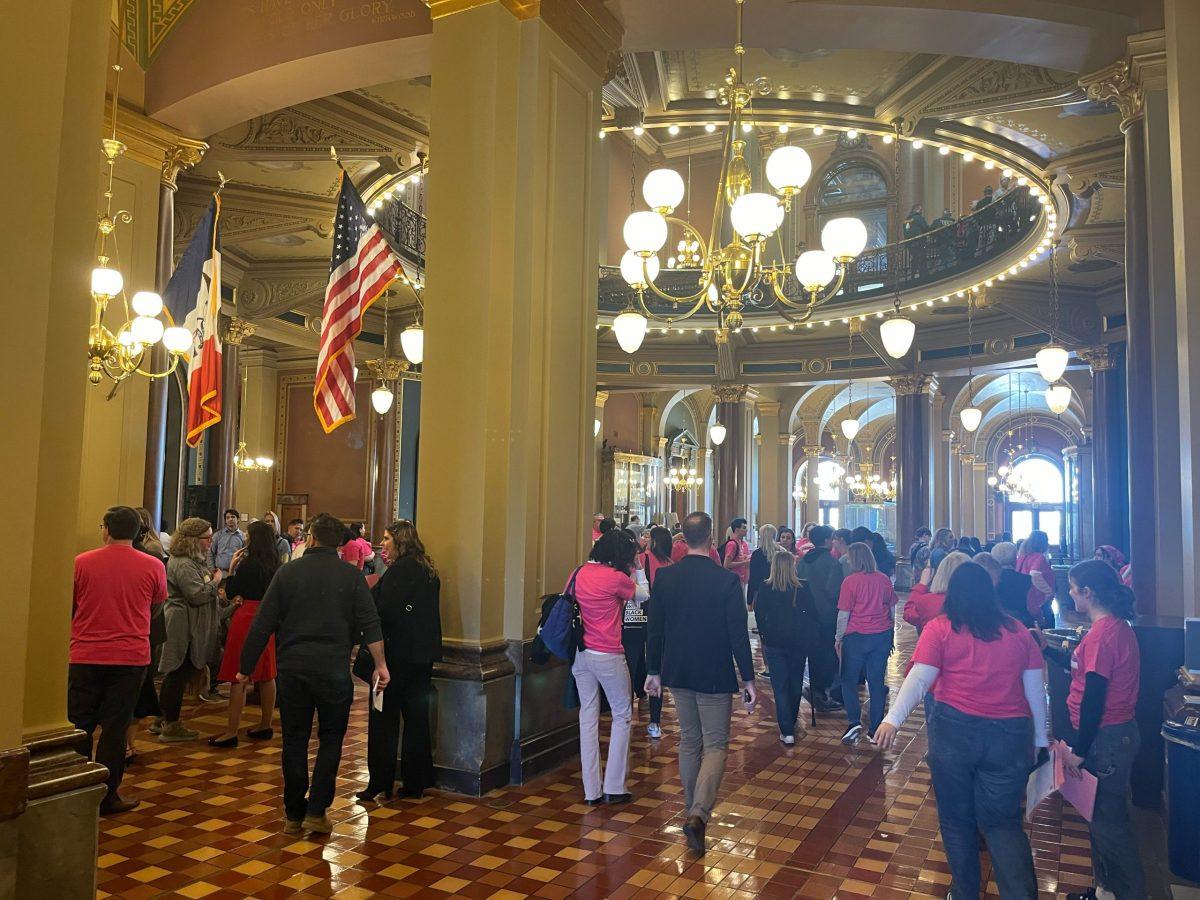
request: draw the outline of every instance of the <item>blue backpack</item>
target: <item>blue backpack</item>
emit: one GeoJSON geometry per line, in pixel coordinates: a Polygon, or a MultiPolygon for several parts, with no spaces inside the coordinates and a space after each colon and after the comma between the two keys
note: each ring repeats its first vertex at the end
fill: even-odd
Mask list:
{"type": "Polygon", "coordinates": [[[565,661],[569,661],[578,645],[578,636],[582,631],[579,619],[579,607],[574,595],[574,589],[576,577],[582,567],[575,570],[564,592],[549,602],[549,609],[538,628],[538,634],[547,651],[565,661]]]}

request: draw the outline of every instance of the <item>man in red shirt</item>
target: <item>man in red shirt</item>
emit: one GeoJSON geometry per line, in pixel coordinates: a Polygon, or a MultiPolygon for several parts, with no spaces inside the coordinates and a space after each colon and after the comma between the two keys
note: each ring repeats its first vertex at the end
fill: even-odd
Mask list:
{"type": "Polygon", "coordinates": [[[141,801],[121,798],[118,792],[124,769],[125,737],[150,660],[149,632],[152,606],[167,599],[166,570],[159,560],[132,547],[141,522],[134,508],[119,506],[106,510],[101,528],[103,547],[76,556],[68,684],[68,719],[91,739],[98,725],[102,731],[93,758],[109,769],[108,792],[99,810],[103,813],[119,813],[135,808],[141,801]]]}

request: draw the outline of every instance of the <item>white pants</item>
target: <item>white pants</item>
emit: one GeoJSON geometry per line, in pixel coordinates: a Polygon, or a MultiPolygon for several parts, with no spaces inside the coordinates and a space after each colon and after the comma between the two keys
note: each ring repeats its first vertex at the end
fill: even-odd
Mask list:
{"type": "Polygon", "coordinates": [[[581,762],[585,799],[594,800],[605,794],[625,794],[632,713],[630,675],[624,654],[596,653],[582,650],[577,653],[572,670],[581,702],[579,717],[581,762]],[[612,723],[608,756],[602,785],[600,769],[599,725],[602,689],[611,709],[612,723]]]}

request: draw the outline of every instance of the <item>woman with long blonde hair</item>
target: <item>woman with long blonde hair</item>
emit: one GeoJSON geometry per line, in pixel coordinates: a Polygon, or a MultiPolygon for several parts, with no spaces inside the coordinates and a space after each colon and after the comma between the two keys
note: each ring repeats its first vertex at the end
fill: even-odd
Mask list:
{"type": "Polygon", "coordinates": [[[903,616],[904,620],[921,631],[927,623],[941,614],[950,579],[956,569],[961,565],[970,561],[970,557],[963,553],[955,551],[946,555],[935,570],[931,565],[927,565],[921,573],[919,583],[913,586],[904,607],[903,616]]]}
{"type": "Polygon", "coordinates": [[[772,560],[780,548],[776,540],[777,530],[775,526],[766,523],[759,529],[758,536],[759,545],[753,552],[750,558],[747,588],[747,607],[753,609],[757,592],[764,581],[769,577],[772,560]]]}
{"type": "Polygon", "coordinates": [[[755,617],[774,695],[781,742],[788,746],[795,744],[795,728],[801,702],[805,668],[816,642],[817,622],[815,603],[807,584],[798,579],[796,573],[796,557],[781,548],[773,556],[770,566],[770,577],[759,586],[756,601],[755,617]]]}
{"type": "Polygon", "coordinates": [[[167,563],[168,596],[163,612],[166,635],[160,662],[160,671],[164,676],[160,696],[163,718],[159,741],[165,743],[197,739],[199,733],[186,727],[179,721],[184,688],[206,665],[217,624],[218,587],[222,578],[222,571],[210,569],[208,559],[213,533],[212,525],[204,519],[192,517],[181,522],[171,541],[170,556],[167,563]]]}

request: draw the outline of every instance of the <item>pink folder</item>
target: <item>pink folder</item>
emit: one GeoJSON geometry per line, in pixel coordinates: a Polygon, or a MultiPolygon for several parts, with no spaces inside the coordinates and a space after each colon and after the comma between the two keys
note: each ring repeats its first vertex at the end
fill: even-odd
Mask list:
{"type": "Polygon", "coordinates": [[[1057,741],[1052,748],[1055,772],[1054,777],[1056,788],[1064,799],[1074,806],[1083,818],[1090,823],[1092,819],[1097,787],[1097,778],[1092,773],[1081,769],[1081,778],[1075,778],[1065,771],[1064,760],[1070,750],[1063,742],[1057,741]]]}

